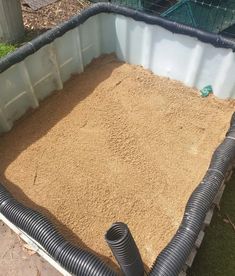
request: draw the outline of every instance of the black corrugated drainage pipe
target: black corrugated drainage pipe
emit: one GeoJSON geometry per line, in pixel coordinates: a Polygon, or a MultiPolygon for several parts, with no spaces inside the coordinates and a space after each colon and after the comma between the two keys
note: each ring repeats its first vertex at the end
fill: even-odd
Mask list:
{"type": "Polygon", "coordinates": [[[218,146],[213,155],[207,172],[199,185],[194,191],[188,200],[182,222],[178,230],[172,240],[160,254],[155,261],[150,272],[149,276],[177,276],[180,272],[187,259],[195,243],[200,231],[207,212],[211,206],[214,199],[222,183],[229,168],[232,164],[235,158],[235,113],[234,113],[231,120],[230,127],[223,142],[218,146]]]}
{"type": "Polygon", "coordinates": [[[122,271],[125,276],[144,276],[144,268],[142,260],[138,249],[129,229],[127,225],[121,222],[115,222],[111,227],[106,233],[105,238],[113,254],[121,267],[122,271]]]}
{"type": "MultiPolygon", "coordinates": [[[[194,245],[204,220],[206,213],[209,209],[215,196],[225,177],[226,172],[234,160],[235,156],[235,112],[231,120],[230,128],[223,143],[218,147],[213,155],[209,168],[205,176],[199,185],[192,194],[187,204],[181,225],[172,240],[157,258],[150,272],[150,276],[171,276],[178,275],[194,245]]],[[[48,253],[66,269],[73,274],[83,276],[109,276],[117,275],[114,270],[101,261],[100,259],[91,253],[70,244],[59,234],[51,223],[41,214],[30,209],[17,202],[0,183],[0,211],[6,218],[25,232],[45,248],[48,253]]],[[[148,24],[160,26],[172,32],[186,35],[198,38],[201,42],[210,43],[216,47],[227,48],[235,51],[235,42],[219,35],[206,32],[184,25],[173,22],[161,17],[148,15],[144,13],[115,5],[107,3],[99,3],[83,11],[78,15],[72,18],[67,22],[60,25],[40,36],[32,41],[27,43],[12,54],[0,60],[0,73],[5,71],[13,65],[21,61],[69,31],[75,28],[83,23],[91,17],[101,13],[112,13],[130,17],[135,20],[142,21],[148,24]]]]}
{"type": "Polygon", "coordinates": [[[40,244],[51,256],[55,260],[70,273],[74,275],[85,276],[117,276],[117,273],[96,256],[91,253],[73,245],[66,241],[63,237],[55,228],[48,219],[46,219],[43,215],[24,206],[15,200],[7,190],[0,183],[0,212],[12,223],[18,227],[40,244]]]}

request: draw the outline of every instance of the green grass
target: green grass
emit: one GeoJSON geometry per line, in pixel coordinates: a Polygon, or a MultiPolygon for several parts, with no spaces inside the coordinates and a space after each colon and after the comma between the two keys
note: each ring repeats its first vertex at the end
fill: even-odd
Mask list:
{"type": "Polygon", "coordinates": [[[227,216],[229,217],[231,221],[235,224],[235,173],[227,185],[220,204],[220,210],[215,210],[211,225],[207,228],[205,237],[203,241],[202,245],[197,254],[192,267],[187,275],[192,276],[235,276],[235,231],[229,222],[227,216]]]}
{"type": "Polygon", "coordinates": [[[12,52],[17,48],[13,45],[2,43],[0,43],[0,58],[5,56],[9,53],[12,52]]]}
{"type": "Polygon", "coordinates": [[[30,31],[32,30],[28,31],[26,29],[24,37],[19,41],[14,43],[15,44],[1,43],[0,41],[0,58],[1,58],[14,51],[18,48],[22,46],[26,43],[37,37],[41,34],[48,30],[46,29],[41,29],[43,30],[38,30],[30,31]]]}

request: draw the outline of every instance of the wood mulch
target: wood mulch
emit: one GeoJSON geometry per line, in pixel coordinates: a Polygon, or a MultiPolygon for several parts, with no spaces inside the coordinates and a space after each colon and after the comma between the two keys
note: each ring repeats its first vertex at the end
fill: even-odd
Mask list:
{"type": "Polygon", "coordinates": [[[26,4],[24,0],[21,0],[22,9],[23,13],[23,19],[27,35],[31,34],[33,36],[37,35],[47,30],[52,28],[61,23],[67,20],[71,17],[79,13],[83,9],[87,7],[91,4],[88,0],[59,0],[52,4],[46,6],[40,9],[35,11],[26,4]]]}

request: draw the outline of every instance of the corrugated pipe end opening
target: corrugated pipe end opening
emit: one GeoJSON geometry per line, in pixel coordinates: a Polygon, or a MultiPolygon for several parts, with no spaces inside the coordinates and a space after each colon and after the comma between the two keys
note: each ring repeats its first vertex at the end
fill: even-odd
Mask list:
{"type": "Polygon", "coordinates": [[[121,222],[116,222],[118,223],[114,223],[107,232],[105,236],[106,241],[110,244],[116,244],[120,242],[126,237],[128,233],[128,229],[127,225],[121,222]]]}
{"type": "Polygon", "coordinates": [[[105,239],[109,246],[112,252],[119,264],[124,275],[127,276],[144,276],[144,266],[138,249],[129,229],[127,225],[121,222],[115,222],[110,228],[105,235],[105,239]]]}

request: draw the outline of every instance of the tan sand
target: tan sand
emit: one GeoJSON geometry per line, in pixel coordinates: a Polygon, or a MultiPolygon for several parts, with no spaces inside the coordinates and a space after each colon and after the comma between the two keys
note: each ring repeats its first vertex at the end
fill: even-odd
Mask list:
{"type": "Polygon", "coordinates": [[[104,240],[104,234],[113,222],[120,221],[128,224],[139,247],[145,264],[150,266],[158,254],[169,241],[179,225],[188,198],[205,173],[213,151],[225,135],[234,106],[234,102],[217,100],[212,96],[202,99],[198,92],[185,86],[178,82],[158,77],[138,66],[133,66],[117,61],[112,54],[93,61],[83,74],[73,77],[65,86],[63,91],[54,95],[42,103],[40,108],[18,122],[12,131],[0,138],[0,161],[1,179],[17,199],[49,216],[70,240],[95,251],[104,258],[113,258],[104,240]]]}

